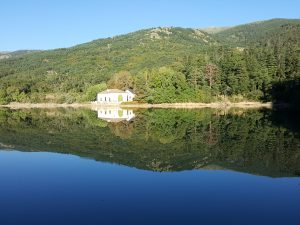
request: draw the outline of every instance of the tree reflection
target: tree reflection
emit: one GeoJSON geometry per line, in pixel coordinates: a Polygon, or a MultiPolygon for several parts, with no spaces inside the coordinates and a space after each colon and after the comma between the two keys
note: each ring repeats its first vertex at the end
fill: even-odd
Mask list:
{"type": "Polygon", "coordinates": [[[78,155],[93,158],[97,160],[113,162],[143,169],[159,171],[175,171],[200,168],[211,169],[229,169],[251,173],[272,176],[300,176],[300,148],[299,129],[292,129],[278,122],[278,114],[274,120],[275,112],[268,110],[245,110],[238,109],[226,111],[209,109],[195,110],[172,109],[140,110],[133,112],[136,116],[129,121],[123,120],[119,122],[110,122],[98,118],[97,112],[89,110],[62,109],[56,110],[16,110],[0,109],[0,148],[11,148],[28,151],[51,151],[78,155]]]}

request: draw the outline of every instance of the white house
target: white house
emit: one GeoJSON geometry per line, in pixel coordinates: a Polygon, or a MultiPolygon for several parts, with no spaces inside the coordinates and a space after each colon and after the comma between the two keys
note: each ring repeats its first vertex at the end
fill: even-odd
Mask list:
{"type": "Polygon", "coordinates": [[[128,102],[133,101],[133,99],[135,96],[135,94],[128,90],[124,91],[117,89],[108,89],[106,90],[101,92],[97,94],[97,103],[112,104],[119,104],[123,102],[128,102]]]}
{"type": "Polygon", "coordinates": [[[133,110],[127,109],[122,109],[117,107],[115,108],[105,108],[97,109],[98,117],[99,118],[108,122],[119,122],[124,120],[129,121],[136,116],[135,115],[133,112],[133,110]]]}

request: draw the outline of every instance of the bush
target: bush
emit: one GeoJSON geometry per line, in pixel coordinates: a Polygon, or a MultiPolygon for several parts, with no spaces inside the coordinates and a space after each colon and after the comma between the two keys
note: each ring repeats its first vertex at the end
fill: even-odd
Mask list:
{"type": "Polygon", "coordinates": [[[95,101],[97,96],[97,92],[98,93],[108,88],[107,87],[107,86],[105,82],[102,82],[102,83],[92,86],[88,87],[85,95],[85,100],[88,101],[95,101]]]}
{"type": "Polygon", "coordinates": [[[2,90],[0,90],[0,103],[1,105],[8,104],[8,102],[6,96],[6,91],[2,90]]]}

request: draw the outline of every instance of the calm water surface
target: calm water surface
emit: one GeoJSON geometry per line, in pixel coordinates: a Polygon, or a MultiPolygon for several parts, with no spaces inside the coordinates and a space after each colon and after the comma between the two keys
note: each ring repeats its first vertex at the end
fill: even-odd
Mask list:
{"type": "Polygon", "coordinates": [[[139,110],[101,109],[97,111],[64,109],[56,110],[0,110],[0,224],[174,224],[299,224],[300,198],[300,143],[298,122],[292,116],[265,110],[160,110],[139,110]]]}

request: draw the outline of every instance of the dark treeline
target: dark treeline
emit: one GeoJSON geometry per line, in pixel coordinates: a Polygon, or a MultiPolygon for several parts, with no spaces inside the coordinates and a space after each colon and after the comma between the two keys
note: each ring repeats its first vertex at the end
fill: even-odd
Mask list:
{"type": "MultiPolygon", "coordinates": [[[[295,84],[300,76],[300,22],[296,20],[273,20],[254,25],[246,25],[223,31],[215,35],[198,30],[178,28],[158,28],[150,30],[144,30],[113,38],[99,40],[67,49],[60,49],[29,54],[24,56],[0,61],[0,103],[16,102],[61,102],[90,101],[95,99],[96,93],[106,88],[133,89],[137,96],[138,101],[151,103],[174,102],[208,102],[227,99],[231,101],[251,100],[268,101],[276,100],[277,94],[287,94],[285,84],[295,84]]],[[[279,99],[286,100],[284,96],[279,99]]]]}

